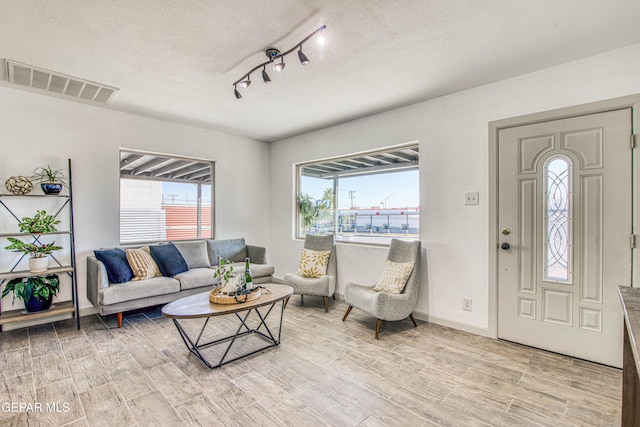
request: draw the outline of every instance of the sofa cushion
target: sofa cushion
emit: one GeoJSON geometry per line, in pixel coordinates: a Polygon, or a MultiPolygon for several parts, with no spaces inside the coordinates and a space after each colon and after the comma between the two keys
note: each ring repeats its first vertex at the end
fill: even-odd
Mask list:
{"type": "Polygon", "coordinates": [[[115,304],[121,302],[161,295],[180,291],[180,283],[174,279],[166,277],[157,277],[141,281],[130,281],[120,284],[112,285],[99,291],[99,300],[100,304],[105,305],[115,304]]]}
{"type": "Polygon", "coordinates": [[[127,282],[133,278],[133,272],[128,263],[125,251],[119,248],[113,248],[115,249],[99,250],[95,250],[94,253],[97,259],[105,265],[107,272],[109,282],[117,284],[127,282]]]}
{"type": "Polygon", "coordinates": [[[206,268],[211,266],[208,255],[207,248],[207,243],[203,240],[199,241],[180,241],[174,242],[175,247],[179,250],[188,266],[189,269],[198,268],[206,268]]]}
{"type": "Polygon", "coordinates": [[[209,256],[212,265],[218,265],[218,257],[222,257],[234,262],[241,262],[245,260],[247,256],[246,246],[244,238],[238,238],[236,239],[230,239],[216,240],[208,239],[207,241],[209,256]]]}
{"type": "Polygon", "coordinates": [[[134,249],[126,249],[126,257],[135,277],[131,279],[133,281],[146,280],[154,277],[163,276],[153,258],[151,256],[149,247],[145,246],[145,247],[134,249]]]}
{"type": "Polygon", "coordinates": [[[151,246],[150,249],[151,255],[154,259],[163,275],[171,278],[177,274],[188,270],[188,266],[180,252],[172,242],[164,245],[151,246]]]}
{"type": "Polygon", "coordinates": [[[212,286],[218,283],[218,280],[214,278],[214,270],[210,268],[195,268],[175,275],[174,278],[180,281],[180,290],[191,289],[206,286],[212,286]]]}
{"type": "MultiPolygon", "coordinates": [[[[274,273],[274,266],[265,264],[256,264],[250,263],[250,269],[253,277],[258,278],[273,275],[274,273]]],[[[245,263],[244,262],[240,263],[234,263],[234,273],[243,274],[245,270],[245,263]]]]}

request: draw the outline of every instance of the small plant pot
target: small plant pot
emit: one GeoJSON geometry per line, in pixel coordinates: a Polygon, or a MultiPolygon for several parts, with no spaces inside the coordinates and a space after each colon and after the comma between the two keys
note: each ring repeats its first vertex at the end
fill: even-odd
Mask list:
{"type": "Polygon", "coordinates": [[[60,193],[63,187],[63,185],[58,183],[41,183],[41,188],[45,195],[56,195],[60,193]]]}
{"type": "Polygon", "coordinates": [[[48,268],[49,261],[48,257],[42,257],[40,258],[29,258],[29,269],[31,273],[43,272],[47,270],[48,268]]]}
{"type": "Polygon", "coordinates": [[[51,306],[53,296],[51,295],[49,299],[41,298],[33,296],[28,300],[24,301],[25,303],[25,307],[27,312],[36,312],[48,310],[51,306]]]}

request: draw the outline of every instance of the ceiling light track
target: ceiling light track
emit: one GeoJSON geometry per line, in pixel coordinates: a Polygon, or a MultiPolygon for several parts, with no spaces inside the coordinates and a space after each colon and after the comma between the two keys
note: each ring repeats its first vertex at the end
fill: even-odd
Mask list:
{"type": "Polygon", "coordinates": [[[324,43],[323,31],[327,28],[325,24],[310,34],[292,48],[282,54],[278,49],[272,48],[266,49],[265,53],[269,60],[258,65],[245,74],[239,79],[233,83],[234,89],[234,94],[237,99],[241,99],[242,96],[237,87],[246,88],[251,84],[251,74],[257,70],[262,69],[261,73],[264,83],[268,83],[272,81],[266,71],[266,66],[272,64],[273,64],[273,69],[279,72],[285,68],[284,56],[296,51],[301,64],[306,65],[310,63],[309,58],[302,52],[302,45],[318,33],[320,34],[316,41],[321,45],[324,43]],[[273,62],[279,59],[281,60],[278,62],[273,62]]]}

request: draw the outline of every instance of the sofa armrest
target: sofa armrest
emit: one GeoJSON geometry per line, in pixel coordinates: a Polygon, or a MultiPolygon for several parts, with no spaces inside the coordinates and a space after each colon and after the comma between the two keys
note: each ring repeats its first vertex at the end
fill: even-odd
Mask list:
{"type": "Polygon", "coordinates": [[[250,262],[256,264],[266,264],[266,248],[258,246],[246,245],[247,252],[247,256],[250,258],[250,262]]]}
{"type": "Polygon", "coordinates": [[[109,287],[109,282],[106,269],[103,263],[93,256],[87,256],[87,297],[92,304],[97,308],[98,304],[98,294],[100,289],[109,287]]]}

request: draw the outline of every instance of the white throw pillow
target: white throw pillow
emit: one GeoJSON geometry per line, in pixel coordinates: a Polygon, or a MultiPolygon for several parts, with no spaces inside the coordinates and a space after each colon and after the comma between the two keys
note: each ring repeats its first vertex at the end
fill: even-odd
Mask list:
{"type": "Polygon", "coordinates": [[[297,273],[300,276],[310,278],[318,278],[326,274],[328,262],[331,251],[315,251],[307,249],[302,249],[300,260],[297,273]]]}
{"type": "Polygon", "coordinates": [[[374,287],[374,291],[380,291],[392,294],[401,294],[409,277],[410,276],[414,266],[414,262],[398,263],[392,261],[386,260],[384,268],[379,280],[374,287]]]}

